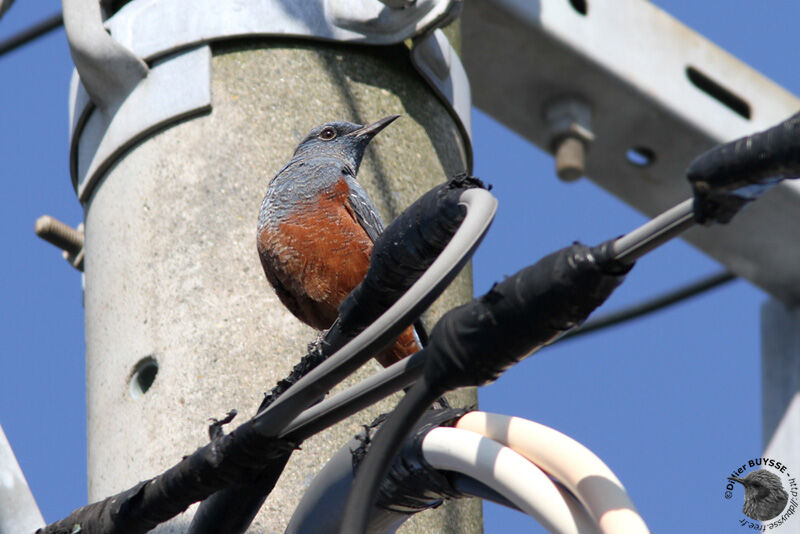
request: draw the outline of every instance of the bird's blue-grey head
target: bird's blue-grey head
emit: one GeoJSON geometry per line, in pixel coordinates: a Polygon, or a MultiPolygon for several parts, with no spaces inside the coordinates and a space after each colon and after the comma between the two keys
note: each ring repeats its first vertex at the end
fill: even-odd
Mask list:
{"type": "Polygon", "coordinates": [[[309,157],[318,158],[332,157],[346,161],[350,166],[355,175],[358,170],[366,147],[377,134],[392,122],[397,119],[400,115],[391,115],[367,125],[360,125],[348,122],[332,122],[320,125],[312,129],[307,136],[299,145],[294,153],[293,160],[309,157]]]}
{"type": "Polygon", "coordinates": [[[315,127],[297,147],[292,158],[270,181],[259,215],[259,231],[269,222],[276,224],[290,213],[297,205],[316,197],[320,190],[333,185],[345,173],[352,189],[361,189],[355,179],[366,147],[375,136],[399,116],[393,115],[364,126],[348,122],[331,122],[315,127]]]}

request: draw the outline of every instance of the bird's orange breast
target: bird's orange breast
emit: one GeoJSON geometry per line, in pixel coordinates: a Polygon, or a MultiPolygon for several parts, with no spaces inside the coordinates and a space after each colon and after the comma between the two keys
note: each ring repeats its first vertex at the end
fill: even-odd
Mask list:
{"type": "Polygon", "coordinates": [[[275,227],[265,226],[258,238],[259,253],[266,273],[285,305],[301,320],[318,329],[328,329],[338,315],[338,306],[364,277],[369,266],[369,260],[373,245],[365,231],[357,221],[348,203],[349,188],[344,180],[340,179],[332,188],[322,191],[314,201],[300,204],[282,221],[275,227]],[[278,285],[282,286],[290,295],[282,295],[278,285]]]}

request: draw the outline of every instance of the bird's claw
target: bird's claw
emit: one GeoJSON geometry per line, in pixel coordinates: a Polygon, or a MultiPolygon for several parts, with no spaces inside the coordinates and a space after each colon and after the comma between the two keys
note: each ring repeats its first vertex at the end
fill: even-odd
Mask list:
{"type": "Polygon", "coordinates": [[[221,437],[224,435],[222,428],[224,425],[229,423],[236,417],[237,413],[237,409],[233,409],[228,412],[224,418],[220,419],[214,418],[210,418],[211,424],[208,429],[210,438],[212,441],[221,437]]]}

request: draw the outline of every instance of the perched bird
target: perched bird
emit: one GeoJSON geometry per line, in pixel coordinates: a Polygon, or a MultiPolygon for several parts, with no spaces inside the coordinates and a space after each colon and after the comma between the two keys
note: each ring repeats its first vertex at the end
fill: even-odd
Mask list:
{"type": "Polygon", "coordinates": [[[780,514],[786,506],[788,499],[788,494],[784,489],[778,476],[764,469],[760,469],[749,473],[744,478],[728,477],[731,481],[738,482],[744,486],[745,490],[744,504],[742,510],[745,515],[755,520],[763,521],[772,519],[780,514]]]}
{"type": "MultiPolygon", "coordinates": [[[[282,303],[301,321],[319,330],[328,329],[338,316],[338,306],[366,275],[374,242],[384,229],[382,220],[373,203],[356,178],[365,149],[373,137],[399,116],[393,115],[364,126],[346,122],[332,122],[315,127],[297,147],[292,158],[271,180],[261,206],[258,222],[257,247],[266,276],[282,303]]],[[[374,357],[385,367],[419,350],[413,329],[409,326],[394,343],[374,357]]]]}

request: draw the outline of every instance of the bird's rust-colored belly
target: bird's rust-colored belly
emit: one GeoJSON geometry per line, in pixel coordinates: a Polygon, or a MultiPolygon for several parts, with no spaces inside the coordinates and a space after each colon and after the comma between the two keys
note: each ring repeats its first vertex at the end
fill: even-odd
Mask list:
{"type": "Polygon", "coordinates": [[[301,320],[318,329],[328,329],[338,315],[337,307],[366,274],[373,244],[348,207],[347,198],[349,190],[342,179],[335,187],[320,194],[317,201],[300,205],[272,230],[268,224],[259,236],[259,251],[265,271],[282,302],[301,320]]]}
{"type": "MultiPolygon", "coordinates": [[[[317,201],[300,205],[276,227],[267,224],[258,236],[258,251],[267,277],[281,301],[294,315],[307,324],[320,330],[329,328],[338,316],[338,307],[346,297],[363,279],[368,269],[373,243],[351,210],[348,199],[349,189],[345,181],[341,179],[333,188],[320,194],[317,201]]],[[[419,350],[412,327],[408,327],[394,342],[375,355],[376,359],[384,368],[419,350]]]]}

